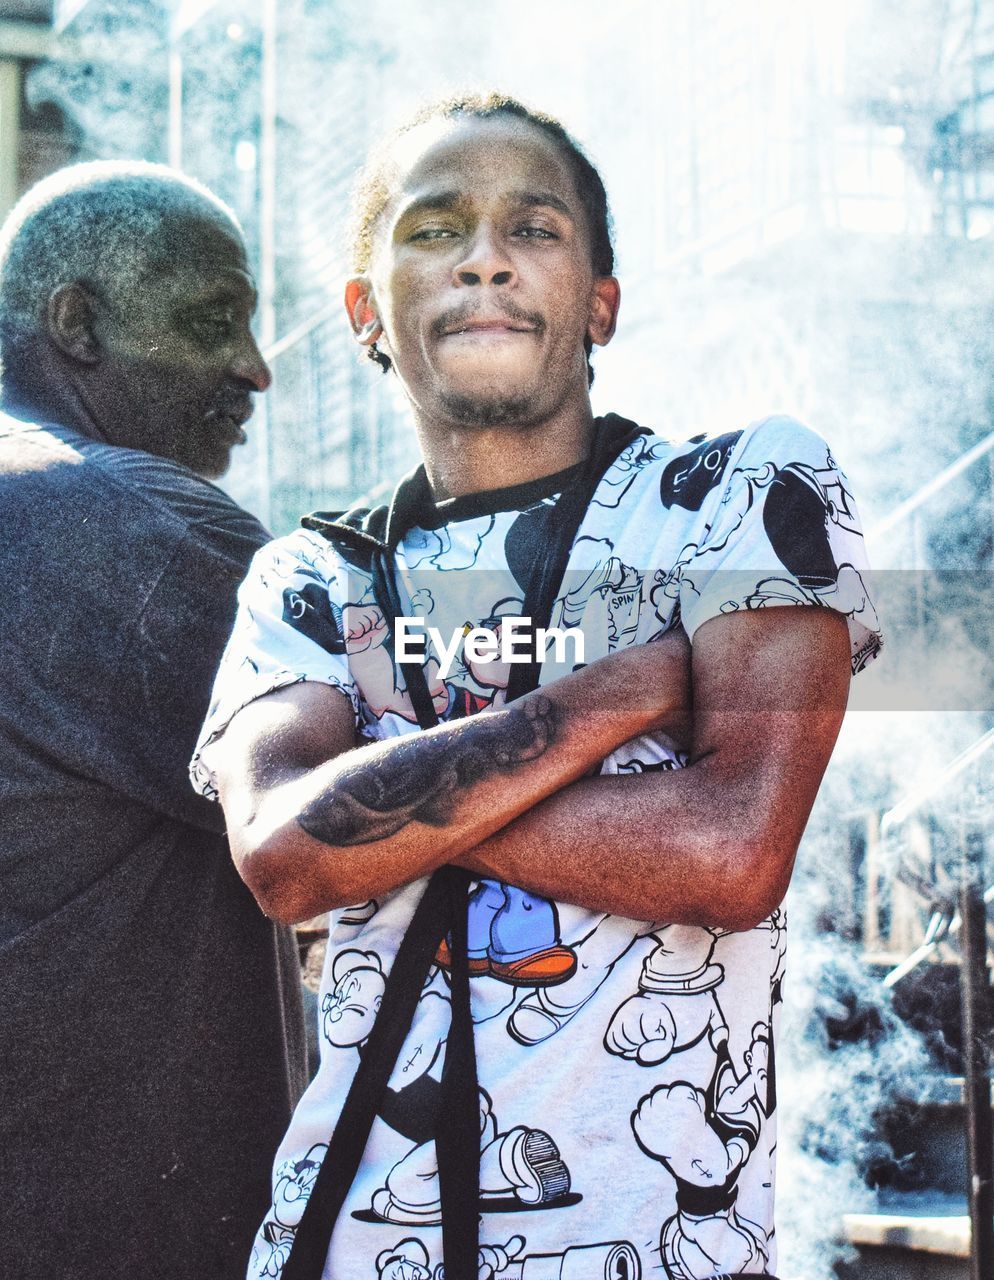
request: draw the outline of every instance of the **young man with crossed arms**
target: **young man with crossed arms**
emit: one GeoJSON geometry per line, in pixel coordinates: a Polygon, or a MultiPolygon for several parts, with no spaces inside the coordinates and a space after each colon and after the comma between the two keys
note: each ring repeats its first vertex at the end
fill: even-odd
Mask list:
{"type": "MultiPolygon", "coordinates": [[[[347,308],[356,339],[400,378],[414,415],[425,467],[399,487],[389,511],[316,519],[256,557],[193,771],[201,788],[222,798],[237,865],[267,912],[288,922],[332,911],[322,998],[322,1064],[276,1158],[274,1204],[259,1234],[249,1275],[279,1277],[369,1035],[395,954],[432,871],[452,864],[470,872],[468,940],[481,1127],[479,1275],[636,1276],[660,1265],[670,1280],[771,1273],[774,1123],[773,1044],[783,962],[782,902],[800,838],[842,719],[850,677],[880,646],[863,583],[862,538],[844,479],[820,438],[782,416],[705,440],[675,445],[591,410],[589,351],[611,340],[620,303],[601,179],[558,123],[494,95],[441,104],[394,137],[372,161],[362,190],[347,308]],[[549,616],[584,632],[586,666],[546,660],[539,688],[506,702],[507,665],[481,662],[470,646],[446,680],[430,652],[417,679],[394,662],[388,635],[398,616],[419,615],[446,635],[524,613],[569,496],[593,483],[549,616]],[[384,604],[384,574],[397,608],[384,604]]],[[[425,1280],[440,1274],[442,1210],[434,1140],[454,987],[450,938],[440,944],[327,1255],[324,1276],[425,1280]]]]}

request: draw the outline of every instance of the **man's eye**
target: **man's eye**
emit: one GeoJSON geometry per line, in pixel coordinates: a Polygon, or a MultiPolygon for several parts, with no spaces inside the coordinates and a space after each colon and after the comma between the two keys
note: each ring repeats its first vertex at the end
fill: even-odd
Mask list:
{"type": "Polygon", "coordinates": [[[457,233],[453,228],[441,226],[431,226],[420,228],[413,232],[410,237],[411,241],[432,241],[445,239],[454,237],[457,233]]]}
{"type": "Polygon", "coordinates": [[[233,333],[236,323],[235,314],[229,310],[223,310],[194,314],[190,320],[190,327],[198,337],[214,341],[219,341],[228,337],[233,333]]]}
{"type": "Polygon", "coordinates": [[[546,239],[559,239],[558,235],[553,231],[546,227],[533,224],[526,224],[514,230],[513,234],[519,237],[527,238],[546,239]]]}

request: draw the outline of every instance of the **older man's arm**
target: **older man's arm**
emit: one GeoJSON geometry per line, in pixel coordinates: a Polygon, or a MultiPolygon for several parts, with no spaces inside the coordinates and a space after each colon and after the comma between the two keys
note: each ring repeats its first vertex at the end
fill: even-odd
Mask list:
{"type": "Polygon", "coordinates": [[[576,782],[531,809],[459,860],[473,872],[516,884],[543,896],[633,918],[750,929],[783,899],[798,845],[842,722],[850,679],[849,637],[844,618],[824,608],[780,607],[715,617],[698,628],[693,645],[694,730],[691,764],[682,770],[596,778],[576,782]]]}
{"type": "Polygon", "coordinates": [[[231,847],[241,873],[267,913],[291,922],[331,908],[375,897],[459,857],[557,791],[580,778],[627,739],[686,719],[689,674],[686,640],[674,633],[651,645],[625,650],[577,671],[503,709],[373,745],[356,747],[352,706],[341,690],[309,681],[260,698],[238,712],[212,751],[231,847]]]}

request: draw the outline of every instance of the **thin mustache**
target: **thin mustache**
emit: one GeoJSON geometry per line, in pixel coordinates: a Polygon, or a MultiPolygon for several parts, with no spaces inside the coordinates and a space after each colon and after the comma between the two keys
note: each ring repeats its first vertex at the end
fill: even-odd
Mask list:
{"type": "Polygon", "coordinates": [[[246,398],[238,397],[222,401],[211,408],[206,416],[210,418],[232,418],[240,425],[244,425],[253,415],[255,406],[251,397],[246,398]]]}
{"type": "MultiPolygon", "coordinates": [[[[449,331],[476,319],[485,313],[490,315],[490,308],[485,309],[477,304],[471,303],[452,308],[444,312],[432,322],[431,331],[434,337],[439,338],[449,331]]],[[[512,302],[498,298],[493,300],[492,307],[500,316],[515,323],[524,324],[538,331],[544,330],[544,320],[540,314],[526,311],[512,302]]]]}

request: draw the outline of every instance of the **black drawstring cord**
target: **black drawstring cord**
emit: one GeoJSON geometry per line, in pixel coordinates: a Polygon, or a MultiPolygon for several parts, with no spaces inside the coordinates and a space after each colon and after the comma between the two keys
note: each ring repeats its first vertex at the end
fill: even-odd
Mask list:
{"type": "MultiPolygon", "coordinates": [[[[446,1045],[435,1139],[441,1206],[445,1280],[474,1280],[478,1269],[479,1229],[479,1101],[468,971],[468,891],[472,876],[461,868],[445,865],[432,874],[405,934],[387,979],[381,1005],[297,1231],[281,1280],[320,1280],[334,1227],[361,1163],[371,1129],[413,1018],[440,941],[449,936],[451,1023],[446,1045]]],[[[534,566],[524,595],[523,612],[535,626],[547,626],[575,537],[600,478],[623,450],[645,430],[611,414],[598,431],[582,482],[559,497],[555,531],[547,556],[534,566]]],[[[373,593],[389,626],[393,647],[393,621],[404,612],[393,572],[393,550],[417,519],[418,504],[431,494],[422,468],[397,489],[386,521],[387,544],[372,557],[373,593]]],[[[440,723],[420,661],[400,663],[420,728],[427,729],[440,723]]],[[[508,702],[537,687],[540,673],[537,654],[530,663],[515,665],[506,695],[508,702]]]]}
{"type": "MultiPolygon", "coordinates": [[[[333,1229],[358,1171],[376,1114],[381,1107],[389,1079],[409,1030],[440,940],[453,925],[449,918],[452,900],[465,896],[468,874],[454,867],[443,867],[431,877],[398,949],[389,974],[378,1013],[310,1195],[282,1275],[282,1280],[318,1280],[322,1275],[333,1229]]],[[[476,1271],[453,1271],[454,1275],[472,1276],[476,1271]]]]}
{"type": "MultiPolygon", "coordinates": [[[[476,1275],[479,1244],[479,1173],[480,1151],[479,1102],[468,968],[468,894],[471,877],[468,872],[447,865],[433,873],[428,887],[444,882],[448,897],[439,901],[435,923],[440,938],[449,937],[451,1023],[446,1042],[435,1131],[435,1142],[441,1204],[444,1269],[446,1276],[469,1279],[476,1275]]],[[[373,565],[373,592],[388,623],[393,644],[393,622],[403,612],[388,550],[377,555],[373,565]]],[[[400,664],[420,728],[427,729],[440,723],[420,660],[415,659],[400,664]]]]}

